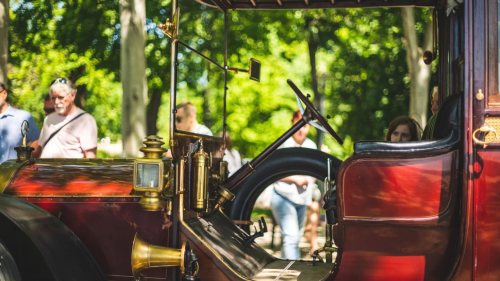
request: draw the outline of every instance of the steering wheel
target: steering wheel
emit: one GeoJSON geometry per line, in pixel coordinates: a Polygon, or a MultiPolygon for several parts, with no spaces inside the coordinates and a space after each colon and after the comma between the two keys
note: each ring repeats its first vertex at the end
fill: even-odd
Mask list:
{"type": "Polygon", "coordinates": [[[312,122],[307,122],[317,128],[330,134],[339,144],[343,144],[343,141],[333,129],[329,124],[325,118],[320,114],[311,102],[304,95],[292,81],[288,78],[287,82],[294,91],[296,95],[298,103],[302,113],[304,113],[304,110],[300,102],[301,100],[305,104],[306,108],[310,111],[313,118],[319,122],[319,124],[312,122]]]}

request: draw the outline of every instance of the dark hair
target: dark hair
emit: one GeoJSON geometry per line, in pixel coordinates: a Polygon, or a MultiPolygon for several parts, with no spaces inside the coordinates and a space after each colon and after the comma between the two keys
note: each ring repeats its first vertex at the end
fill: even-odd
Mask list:
{"type": "Polygon", "coordinates": [[[298,110],[296,111],[294,111],[293,113],[292,120],[292,124],[294,120],[300,118],[302,118],[302,113],[298,110]]]}
{"type": "Polygon", "coordinates": [[[51,98],[50,94],[46,94],[44,97],[44,101],[51,101],[51,98]]]}
{"type": "Polygon", "coordinates": [[[422,130],[420,126],[414,119],[407,116],[399,116],[392,120],[388,128],[387,135],[386,133],[385,140],[390,142],[392,133],[394,132],[399,125],[407,125],[409,129],[411,136],[410,141],[417,141],[421,139],[421,132],[422,130]]]}

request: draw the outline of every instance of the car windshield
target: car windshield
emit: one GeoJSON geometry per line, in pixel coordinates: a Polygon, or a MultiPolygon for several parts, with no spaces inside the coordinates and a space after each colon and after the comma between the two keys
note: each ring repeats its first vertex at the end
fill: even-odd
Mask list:
{"type": "Polygon", "coordinates": [[[224,61],[224,40],[223,33],[219,31],[224,29],[224,14],[218,9],[204,5],[195,4],[191,1],[181,0],[179,4],[180,10],[180,26],[194,26],[198,28],[188,29],[180,29],[178,36],[177,59],[176,103],[178,110],[176,117],[176,130],[205,135],[216,135],[222,131],[224,100],[224,73],[223,69],[224,61]]]}
{"type": "MultiPolygon", "coordinates": [[[[400,8],[375,8],[371,9],[279,10],[245,10],[227,11],[227,64],[229,68],[248,70],[251,57],[262,62],[260,83],[250,80],[248,73],[229,71],[227,75],[226,118],[227,128],[252,145],[244,154],[255,155],[289,128],[291,112],[298,109],[294,93],[287,83],[290,78],[311,100],[324,116],[331,115],[329,123],[346,142],[342,147],[331,138],[325,137],[318,130],[311,130],[310,138],[333,149],[335,154],[344,157],[351,156],[353,143],[360,140],[384,140],[390,122],[397,116],[410,115],[411,83],[419,77],[425,76],[418,91],[420,96],[415,102],[419,104],[419,112],[411,116],[424,127],[430,115],[430,92],[437,84],[438,60],[434,60],[430,66],[422,66],[418,60],[411,61],[412,65],[418,64],[420,74],[409,72],[407,49],[424,50],[433,50],[432,37],[432,8],[414,8],[415,17],[410,31],[405,31],[403,25],[404,11],[400,8]],[[414,45],[406,40],[407,32],[414,33],[418,40],[414,45]]],[[[187,47],[179,45],[178,97],[176,104],[189,99],[196,104],[198,122],[207,125],[215,135],[222,131],[222,118],[224,90],[224,73],[219,66],[224,66],[224,14],[220,10],[191,1],[185,6],[186,0],[181,0],[180,40],[201,54],[195,53],[187,47]],[[204,24],[194,25],[193,20],[204,24]]]]}

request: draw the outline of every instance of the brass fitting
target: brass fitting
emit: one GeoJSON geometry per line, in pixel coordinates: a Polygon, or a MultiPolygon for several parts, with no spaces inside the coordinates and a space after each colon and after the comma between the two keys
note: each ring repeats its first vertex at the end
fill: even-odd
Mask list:
{"type": "Polygon", "coordinates": [[[160,211],[165,205],[165,199],[160,194],[164,189],[168,188],[170,167],[168,165],[169,162],[161,159],[163,154],[167,149],[161,147],[164,143],[161,137],[155,136],[148,136],[144,142],[142,142],[146,145],[138,150],[144,153],[144,158],[137,158],[134,162],[134,191],[140,192],[144,192],[144,193],[139,203],[142,208],[147,211],[160,211]]]}
{"type": "Polygon", "coordinates": [[[192,192],[192,207],[195,211],[200,212],[206,211],[208,205],[207,190],[208,185],[209,165],[209,155],[204,151],[203,146],[203,141],[201,138],[200,143],[200,149],[193,156],[193,161],[192,165],[193,169],[193,183],[194,183],[192,192]]]}
{"type": "Polygon", "coordinates": [[[21,128],[21,133],[23,138],[22,141],[22,145],[14,148],[16,150],[17,154],[17,162],[23,162],[31,158],[31,154],[33,150],[35,149],[27,145],[27,138],[29,131],[29,124],[25,119],[22,123],[21,128]]]}

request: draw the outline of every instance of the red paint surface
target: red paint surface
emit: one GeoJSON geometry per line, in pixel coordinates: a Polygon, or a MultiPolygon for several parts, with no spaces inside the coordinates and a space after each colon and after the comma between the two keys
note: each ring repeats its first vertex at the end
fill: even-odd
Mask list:
{"type": "Polygon", "coordinates": [[[24,166],[18,171],[9,185],[3,193],[18,196],[72,196],[76,195],[91,196],[129,196],[133,188],[133,161],[129,160],[99,161],[80,161],[72,159],[56,161],[49,161],[41,159],[34,163],[24,166]]]}
{"type": "Polygon", "coordinates": [[[374,256],[345,253],[342,258],[341,268],[335,280],[368,281],[424,281],[425,263],[425,256],[374,256]]]}
{"type": "Polygon", "coordinates": [[[476,260],[477,264],[476,271],[476,280],[500,280],[500,151],[479,151],[474,165],[476,197],[476,221],[477,225],[476,234],[476,247],[477,255],[476,260]]]}
{"type": "MultiPolygon", "coordinates": [[[[104,203],[94,202],[51,202],[52,198],[46,198],[39,200],[35,198],[24,199],[48,211],[61,220],[83,242],[106,275],[112,275],[131,276],[131,256],[132,244],[135,233],[139,232],[142,238],[149,243],[160,246],[169,246],[169,229],[172,224],[168,217],[163,212],[147,212],[141,209],[138,203],[108,202],[104,203]]],[[[165,277],[166,271],[165,267],[143,270],[143,276],[158,277],[165,277]]],[[[58,198],[53,200],[61,201],[69,198],[58,198]]]]}
{"type": "Polygon", "coordinates": [[[453,169],[453,152],[442,156],[413,159],[369,159],[357,160],[347,167],[343,176],[342,196],[344,205],[344,217],[393,218],[412,218],[436,216],[445,210],[450,200],[450,186],[453,169]]]}
{"type": "Polygon", "coordinates": [[[405,226],[376,224],[371,222],[360,222],[360,223],[344,225],[345,232],[340,268],[335,281],[396,280],[445,280],[451,270],[455,254],[454,250],[457,239],[458,227],[427,227],[405,226]]]}

